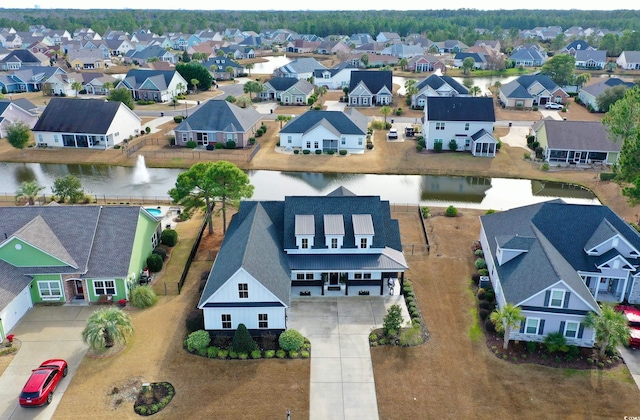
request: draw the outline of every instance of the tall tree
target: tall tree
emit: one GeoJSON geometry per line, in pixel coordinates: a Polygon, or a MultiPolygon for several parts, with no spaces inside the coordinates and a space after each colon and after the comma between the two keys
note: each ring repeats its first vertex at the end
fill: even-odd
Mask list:
{"type": "Polygon", "coordinates": [[[77,97],[80,90],[82,90],[82,83],[78,81],[74,81],[71,86],[72,88],[75,92],[75,96],[77,97]]]}
{"type": "Polygon", "coordinates": [[[22,150],[27,146],[30,140],[30,130],[29,126],[25,123],[19,120],[10,123],[7,127],[6,132],[6,137],[9,143],[15,148],[22,150]]]}
{"type": "Polygon", "coordinates": [[[406,68],[408,64],[408,60],[407,59],[403,57],[398,61],[398,65],[400,66],[402,71],[404,71],[406,68]]]}
{"type": "Polygon", "coordinates": [[[602,121],[608,131],[609,137],[612,141],[622,141],[617,170],[618,176],[621,180],[631,182],[637,178],[640,173],[640,144],[638,144],[640,131],[640,89],[637,85],[626,91],[624,97],[611,105],[609,110],[604,117],[602,121]]]}
{"type": "Polygon", "coordinates": [[[249,81],[244,84],[243,89],[244,93],[248,93],[249,94],[249,98],[252,99],[252,94],[255,93],[259,93],[263,92],[264,86],[262,83],[255,81],[249,81]]]}
{"type": "Polygon", "coordinates": [[[247,69],[249,74],[250,77],[251,75],[251,70],[252,70],[254,66],[252,63],[248,63],[246,64],[245,65],[245,69],[247,69]]]}
{"type": "Polygon", "coordinates": [[[252,106],[252,100],[249,96],[245,95],[241,95],[237,98],[235,103],[242,108],[246,108],[252,106]]]}
{"type": "Polygon", "coordinates": [[[384,121],[386,126],[387,121],[387,117],[392,111],[390,107],[386,105],[380,108],[380,112],[384,117],[384,121]]]}
{"type": "Polygon", "coordinates": [[[226,233],[226,209],[227,205],[237,207],[241,199],[252,197],[254,190],[254,186],[250,184],[249,178],[245,172],[232,163],[225,161],[217,161],[210,168],[208,174],[212,178],[214,185],[214,194],[221,203],[221,210],[223,218],[223,233],[226,233]]]}
{"type": "Polygon", "coordinates": [[[601,306],[601,313],[589,312],[585,320],[585,326],[594,329],[595,333],[595,340],[599,345],[599,353],[600,357],[604,356],[607,349],[623,344],[628,344],[630,337],[630,331],[628,325],[628,321],[625,315],[621,312],[616,311],[611,305],[605,304],[601,306]]]}
{"type": "Polygon", "coordinates": [[[121,102],[125,105],[132,110],[136,107],[131,93],[128,89],[124,88],[118,88],[116,89],[112,89],[109,93],[107,99],[108,101],[121,102]]]}
{"type": "Polygon", "coordinates": [[[575,58],[568,54],[559,54],[552,57],[542,66],[541,73],[550,77],[554,82],[560,86],[567,85],[573,81],[575,65],[575,58]]]}
{"type": "Polygon", "coordinates": [[[194,87],[196,95],[198,92],[198,86],[200,83],[200,81],[198,79],[194,78],[192,80],[191,78],[191,83],[194,87]]]}
{"type": "Polygon", "coordinates": [[[52,187],[52,193],[58,197],[59,201],[64,202],[68,200],[72,203],[78,202],[84,195],[81,182],[78,178],[70,174],[61,178],[56,178],[52,187]]]}
{"type": "Polygon", "coordinates": [[[289,115],[279,114],[276,118],[275,120],[280,122],[280,129],[282,129],[283,125],[283,123],[288,121],[292,119],[292,116],[289,115]]]}
{"type": "Polygon", "coordinates": [[[40,192],[46,188],[38,184],[37,181],[27,181],[21,183],[16,193],[16,199],[26,199],[29,206],[35,205],[35,198],[37,198],[40,192]]]}
{"type": "Polygon", "coordinates": [[[102,89],[108,94],[109,94],[109,91],[114,87],[113,83],[109,82],[104,82],[103,85],[102,89]]]}
{"type": "Polygon", "coordinates": [[[463,74],[467,75],[474,66],[475,62],[475,61],[472,57],[468,57],[464,59],[462,63],[463,74]]]}
{"type": "Polygon", "coordinates": [[[108,308],[95,311],[88,317],[86,326],[82,333],[82,337],[84,342],[94,349],[110,348],[116,345],[122,345],[126,344],[128,337],[133,333],[134,329],[133,325],[128,315],[123,311],[117,308],[108,308]]]}
{"type": "Polygon", "coordinates": [[[504,332],[504,341],[503,348],[507,350],[511,332],[519,323],[524,321],[525,317],[521,313],[521,308],[517,307],[510,303],[509,303],[491,313],[490,318],[495,325],[497,331],[504,332]]]}
{"type": "Polygon", "coordinates": [[[575,83],[581,88],[587,83],[588,83],[591,78],[591,74],[586,72],[580,74],[575,77],[575,83]]]}
{"type": "Polygon", "coordinates": [[[368,67],[369,63],[369,56],[367,54],[363,54],[360,58],[360,62],[362,63],[365,68],[368,67]]]}
{"type": "Polygon", "coordinates": [[[178,63],[175,68],[178,73],[187,81],[189,85],[187,88],[195,88],[192,82],[194,79],[198,81],[198,86],[201,90],[206,91],[210,89],[213,82],[213,77],[207,68],[204,67],[200,62],[193,62],[186,63],[178,63]]]}
{"type": "Polygon", "coordinates": [[[622,85],[618,85],[605,89],[596,99],[597,106],[600,112],[608,112],[613,104],[624,97],[625,94],[629,87],[622,85]]]}

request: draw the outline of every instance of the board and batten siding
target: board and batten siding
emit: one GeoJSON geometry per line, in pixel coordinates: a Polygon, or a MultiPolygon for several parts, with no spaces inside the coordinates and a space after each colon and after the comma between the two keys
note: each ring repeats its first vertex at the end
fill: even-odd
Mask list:
{"type": "Polygon", "coordinates": [[[229,278],[209,299],[208,302],[281,302],[270,291],[246,271],[241,268],[229,278]],[[248,285],[248,298],[239,298],[238,285],[242,283],[248,285]]]}
{"type": "Polygon", "coordinates": [[[266,330],[284,330],[286,327],[286,307],[224,307],[222,308],[205,308],[203,311],[205,327],[206,330],[222,330],[222,315],[227,314],[231,315],[231,331],[235,330],[241,322],[250,330],[259,330],[258,319],[258,314],[267,314],[268,318],[268,328],[262,328],[266,330]]]}

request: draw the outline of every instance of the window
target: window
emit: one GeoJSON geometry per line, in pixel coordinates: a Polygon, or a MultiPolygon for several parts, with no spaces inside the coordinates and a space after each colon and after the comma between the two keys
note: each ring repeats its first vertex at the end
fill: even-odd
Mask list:
{"type": "Polygon", "coordinates": [[[358,138],[358,144],[360,147],[363,143],[363,139],[362,138],[358,138]]]}
{"type": "Polygon", "coordinates": [[[186,133],[182,133],[182,140],[183,142],[187,142],[188,140],[188,134],[186,133]]]}
{"type": "Polygon", "coordinates": [[[301,243],[301,248],[304,249],[308,249],[309,245],[308,240],[307,238],[302,238],[301,243]]]}
{"type": "Polygon", "coordinates": [[[579,325],[579,323],[570,321],[571,322],[566,322],[565,327],[564,335],[568,338],[576,338],[578,333],[579,325]]]}
{"type": "Polygon", "coordinates": [[[362,280],[362,273],[355,273],[354,275],[354,279],[360,280],[361,278],[362,280]]]}
{"type": "Polygon", "coordinates": [[[305,276],[304,273],[297,273],[296,275],[296,279],[299,280],[304,280],[305,276]]]}
{"type": "Polygon", "coordinates": [[[465,131],[469,131],[470,125],[469,123],[465,123],[465,131]]]}
{"type": "Polygon", "coordinates": [[[519,100],[517,101],[516,102],[516,107],[522,107],[524,106],[524,102],[520,100],[519,100]]]}
{"type": "Polygon", "coordinates": [[[306,276],[306,280],[313,280],[314,278],[314,274],[312,273],[307,273],[306,276]]]}
{"type": "Polygon", "coordinates": [[[311,141],[307,141],[306,144],[306,148],[309,149],[311,148],[311,141]]]}
{"type": "Polygon", "coordinates": [[[43,138],[42,134],[38,134],[38,142],[42,142],[44,141],[43,138]]]}
{"type": "Polygon", "coordinates": [[[564,305],[563,304],[565,293],[563,290],[552,290],[551,292],[549,304],[550,307],[555,307],[560,308],[564,305]]]}
{"type": "Polygon", "coordinates": [[[319,148],[319,143],[320,142],[316,141],[314,143],[314,148],[317,149],[319,148]]]}
{"type": "Polygon", "coordinates": [[[40,297],[44,300],[56,300],[62,297],[61,287],[59,281],[39,281],[38,286],[40,297]]]}
{"type": "Polygon", "coordinates": [[[342,145],[346,145],[346,138],[344,137],[341,138],[341,143],[342,145]]]}
{"type": "Polygon", "coordinates": [[[360,248],[367,248],[367,238],[361,238],[360,241],[360,248]]]}
{"type": "Polygon", "coordinates": [[[331,248],[334,249],[338,248],[338,239],[336,238],[331,238],[331,248]]]}
{"type": "Polygon", "coordinates": [[[537,318],[527,318],[526,321],[525,332],[528,334],[538,334],[539,321],[541,321],[537,318]]]}
{"type": "Polygon", "coordinates": [[[93,282],[95,295],[116,295],[115,280],[97,280],[93,282]]]}
{"type": "Polygon", "coordinates": [[[55,135],[54,136],[54,142],[57,142],[55,143],[59,142],[59,138],[57,134],[55,135]]]}
{"type": "Polygon", "coordinates": [[[222,314],[221,317],[222,325],[222,329],[231,329],[232,327],[231,319],[231,315],[229,314],[222,314]]]}
{"type": "Polygon", "coordinates": [[[438,130],[444,130],[445,128],[445,123],[443,122],[436,122],[436,126],[435,129],[438,130]]]}
{"type": "Polygon", "coordinates": [[[268,314],[258,314],[258,326],[260,329],[264,329],[268,328],[268,314]]]}
{"type": "Polygon", "coordinates": [[[363,276],[364,279],[371,279],[371,273],[364,273],[363,276]]]}
{"type": "Polygon", "coordinates": [[[248,284],[244,283],[239,283],[238,286],[239,298],[244,299],[248,298],[248,284]]]}
{"type": "Polygon", "coordinates": [[[292,136],[287,136],[287,141],[290,145],[292,142],[292,136]]]}

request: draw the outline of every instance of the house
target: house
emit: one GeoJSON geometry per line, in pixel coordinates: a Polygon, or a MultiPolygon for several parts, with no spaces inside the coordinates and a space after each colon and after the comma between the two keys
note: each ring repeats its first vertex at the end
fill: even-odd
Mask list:
{"type": "Polygon", "coordinates": [[[254,137],[262,117],[254,108],[250,107],[244,109],[223,100],[212,100],[206,102],[188,118],[184,120],[174,129],[175,133],[176,145],[185,146],[188,141],[194,141],[199,145],[205,146],[218,143],[225,145],[232,140],[238,148],[248,147],[250,143],[250,138],[254,137]]]}
{"type": "Polygon", "coordinates": [[[413,72],[435,72],[439,71],[443,75],[446,71],[446,67],[445,63],[438,58],[430,54],[425,54],[423,55],[414,57],[409,60],[406,69],[413,72]]]}
{"type": "Polygon", "coordinates": [[[543,49],[536,45],[532,45],[530,46],[523,46],[519,48],[515,49],[509,57],[510,60],[513,61],[515,66],[532,67],[540,67],[546,62],[548,58],[546,53],[543,49]]]}
{"type": "Polygon", "coordinates": [[[418,92],[411,97],[411,108],[422,108],[425,106],[426,98],[430,96],[449,96],[468,95],[468,90],[454,79],[448,76],[441,76],[433,74],[414,85],[418,92]]]}
{"type": "Polygon", "coordinates": [[[341,53],[348,54],[351,50],[348,45],[341,41],[323,41],[316,49],[317,53],[322,54],[331,55],[341,53]]]}
{"type": "Polygon", "coordinates": [[[616,62],[617,65],[626,70],[640,70],[640,51],[623,51],[617,59],[616,62]]]}
{"type": "Polygon", "coordinates": [[[501,52],[502,45],[500,41],[498,40],[476,40],[476,41],[473,47],[477,47],[486,48],[493,52],[495,54],[497,54],[501,52]]]}
{"type": "Polygon", "coordinates": [[[456,53],[454,57],[454,67],[461,68],[465,59],[468,58],[472,58],[474,62],[473,68],[478,69],[487,69],[487,59],[485,55],[480,53],[472,52],[465,52],[463,53],[456,53]]]}
{"type": "Polygon", "coordinates": [[[24,106],[21,102],[17,101],[15,102],[4,99],[0,99],[0,138],[6,137],[6,133],[7,127],[11,124],[19,121],[25,123],[29,128],[33,128],[37,120],[37,115],[31,111],[31,106],[24,106]]]}
{"type": "Polygon", "coordinates": [[[347,62],[343,62],[330,69],[323,69],[315,70],[313,74],[313,81],[316,86],[324,86],[328,89],[343,89],[344,87],[348,87],[351,79],[351,72],[358,69],[356,67],[347,62]]]}
{"type": "Polygon", "coordinates": [[[205,68],[209,70],[215,80],[229,80],[239,76],[240,74],[244,73],[244,67],[237,62],[225,56],[215,56],[202,63],[205,68]]]}
{"type": "Polygon", "coordinates": [[[165,61],[175,65],[178,60],[176,56],[161,46],[157,45],[152,45],[140,50],[131,50],[126,53],[123,60],[127,63],[140,64],[144,64],[151,60],[165,61]]]}
{"type": "Polygon", "coordinates": [[[424,110],[425,114],[422,132],[425,138],[427,150],[452,150],[464,152],[470,152],[474,156],[494,157],[497,151],[497,140],[492,136],[495,119],[495,113],[492,98],[486,97],[455,96],[451,97],[439,96],[431,96],[426,98],[424,110]]]}
{"type": "Polygon", "coordinates": [[[303,79],[299,80],[287,77],[275,77],[267,81],[263,86],[263,90],[259,95],[260,98],[267,100],[276,100],[286,105],[306,105],[310,97],[314,91],[314,85],[303,79]]]}
{"type": "Polygon", "coordinates": [[[135,47],[131,41],[126,38],[121,39],[119,38],[115,38],[111,39],[105,39],[106,43],[112,55],[117,56],[122,56],[126,55],[130,51],[135,50],[135,47]]]}
{"type": "Polygon", "coordinates": [[[77,70],[82,70],[101,69],[105,68],[105,63],[103,54],[100,49],[88,49],[82,48],[68,51],[68,62],[71,68],[77,70]]]}
{"type": "Polygon", "coordinates": [[[404,282],[404,273],[408,266],[403,253],[398,221],[391,218],[390,204],[376,196],[358,196],[341,187],[326,196],[286,196],[283,201],[242,201],[237,214],[233,217],[212,268],[198,304],[204,315],[205,329],[232,334],[241,322],[254,335],[265,333],[279,333],[287,328],[287,315],[292,296],[332,296],[385,295],[389,282],[398,283],[401,289],[404,282]]]}
{"type": "Polygon", "coordinates": [[[33,129],[37,146],[58,147],[93,148],[107,149],[121,143],[126,139],[138,134],[141,128],[141,119],[130,109],[121,102],[111,102],[95,99],[51,98],[40,118],[33,129]]]}
{"type": "Polygon", "coordinates": [[[131,287],[146,264],[146,259],[158,244],[161,231],[160,222],[143,208],[134,206],[103,206],[84,205],[80,206],[40,206],[0,207],[4,236],[0,245],[0,341],[6,337],[29,309],[36,304],[97,302],[102,295],[112,301],[128,299],[131,287]]]}
{"type": "Polygon", "coordinates": [[[357,47],[361,45],[371,43],[375,41],[373,37],[370,34],[366,33],[354,33],[356,34],[352,34],[349,38],[349,43],[352,44],[357,47]]]}
{"type": "Polygon", "coordinates": [[[86,90],[87,94],[94,95],[108,95],[110,89],[116,86],[120,81],[114,77],[107,74],[97,73],[83,73],[83,89],[86,90]]]}
{"type": "Polygon", "coordinates": [[[604,69],[607,63],[606,50],[577,50],[575,56],[575,67],[581,69],[604,69]]]}
{"type": "Polygon", "coordinates": [[[604,125],[599,121],[575,121],[553,120],[549,118],[545,118],[533,126],[536,139],[545,152],[545,160],[553,165],[588,164],[601,164],[612,165],[617,163],[622,141],[615,142],[610,139],[604,125]]]}
{"type": "Polygon", "coordinates": [[[542,341],[549,332],[561,332],[567,339],[568,344],[591,347],[594,341],[594,332],[583,324],[588,312],[600,312],[597,301],[615,303],[625,301],[635,304],[640,301],[640,287],[637,270],[640,253],[640,234],[606,206],[569,204],[555,200],[481,216],[480,241],[498,305],[501,309],[507,303],[520,307],[525,319],[512,333],[511,340],[542,341]]]}
{"type": "MultiPolygon", "coordinates": [[[[43,94],[50,96],[76,96],[80,92],[76,92],[73,85],[76,82],[83,84],[83,74],[79,73],[73,73],[59,72],[46,79],[42,86],[43,94]]],[[[85,89],[83,88],[78,90],[85,89]]]]}
{"type": "Polygon", "coordinates": [[[319,41],[309,41],[302,39],[296,39],[289,42],[286,46],[286,51],[289,52],[296,53],[300,54],[311,53],[317,50],[322,43],[319,41]]]}
{"type": "Polygon", "coordinates": [[[622,85],[628,88],[633,88],[635,84],[631,82],[626,82],[618,78],[613,77],[584,87],[579,91],[578,97],[582,103],[590,110],[597,112],[600,111],[597,103],[597,99],[603,92],[612,87],[622,85]]]}
{"type": "Polygon", "coordinates": [[[350,153],[364,153],[368,123],[367,117],[352,108],[345,111],[320,111],[312,110],[298,116],[286,124],[280,131],[280,145],[288,149],[297,149],[314,151],[319,150],[325,152],[332,149],[335,153],[345,149],[350,153]]]}
{"type": "Polygon", "coordinates": [[[392,91],[393,87],[392,80],[392,71],[359,71],[351,71],[351,78],[349,86],[349,106],[379,106],[392,104],[392,91]]]}
{"type": "Polygon", "coordinates": [[[397,43],[385,48],[380,54],[387,55],[391,55],[396,57],[400,59],[404,58],[408,60],[414,57],[419,56],[423,56],[425,53],[425,48],[419,45],[408,45],[397,43]]]}
{"type": "Polygon", "coordinates": [[[26,49],[12,50],[5,58],[0,61],[0,70],[10,71],[13,70],[18,70],[24,67],[33,66],[50,66],[50,58],[43,54],[38,52],[34,53],[26,49]]]}
{"type": "Polygon", "coordinates": [[[319,70],[326,69],[326,67],[313,58],[309,57],[305,57],[296,59],[285,65],[276,69],[273,74],[274,77],[289,77],[299,79],[304,79],[306,80],[312,77],[315,70],[319,70]]]}
{"type": "Polygon", "coordinates": [[[158,102],[169,102],[176,94],[184,91],[188,85],[187,81],[175,70],[154,70],[139,69],[135,70],[130,70],[122,81],[115,88],[125,88],[131,91],[134,100],[152,100],[158,102]]]}
{"type": "Polygon", "coordinates": [[[58,67],[50,67],[26,66],[19,70],[13,71],[7,74],[0,74],[0,90],[5,89],[7,93],[26,92],[36,92],[44,89],[45,82],[51,77],[58,74],[65,74],[64,70],[58,67]]]}
{"type": "Polygon", "coordinates": [[[569,95],[550,78],[548,76],[540,74],[521,76],[517,79],[501,86],[499,90],[499,100],[504,107],[509,108],[530,108],[544,105],[548,102],[553,102],[561,104],[566,103],[569,95]]]}
{"type": "Polygon", "coordinates": [[[434,42],[429,48],[434,51],[440,53],[455,53],[462,52],[469,48],[466,44],[458,40],[448,40],[440,42],[434,42]]]}
{"type": "Polygon", "coordinates": [[[376,37],[376,42],[387,43],[401,42],[401,38],[399,34],[395,32],[380,32],[376,37]]]}
{"type": "Polygon", "coordinates": [[[594,50],[597,48],[592,47],[584,40],[580,39],[576,39],[567,45],[558,52],[561,54],[569,54],[575,57],[576,56],[576,52],[581,51],[594,50]]]}

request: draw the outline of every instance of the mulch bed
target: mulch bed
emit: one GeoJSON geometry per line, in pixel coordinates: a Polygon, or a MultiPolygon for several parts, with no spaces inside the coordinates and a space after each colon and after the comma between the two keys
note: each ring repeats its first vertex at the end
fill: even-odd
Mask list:
{"type": "Polygon", "coordinates": [[[169,404],[169,403],[175,394],[174,386],[167,382],[160,382],[156,383],[151,383],[148,385],[148,389],[141,389],[134,404],[134,411],[139,414],[147,416],[152,415],[160,411],[169,404]]]}

